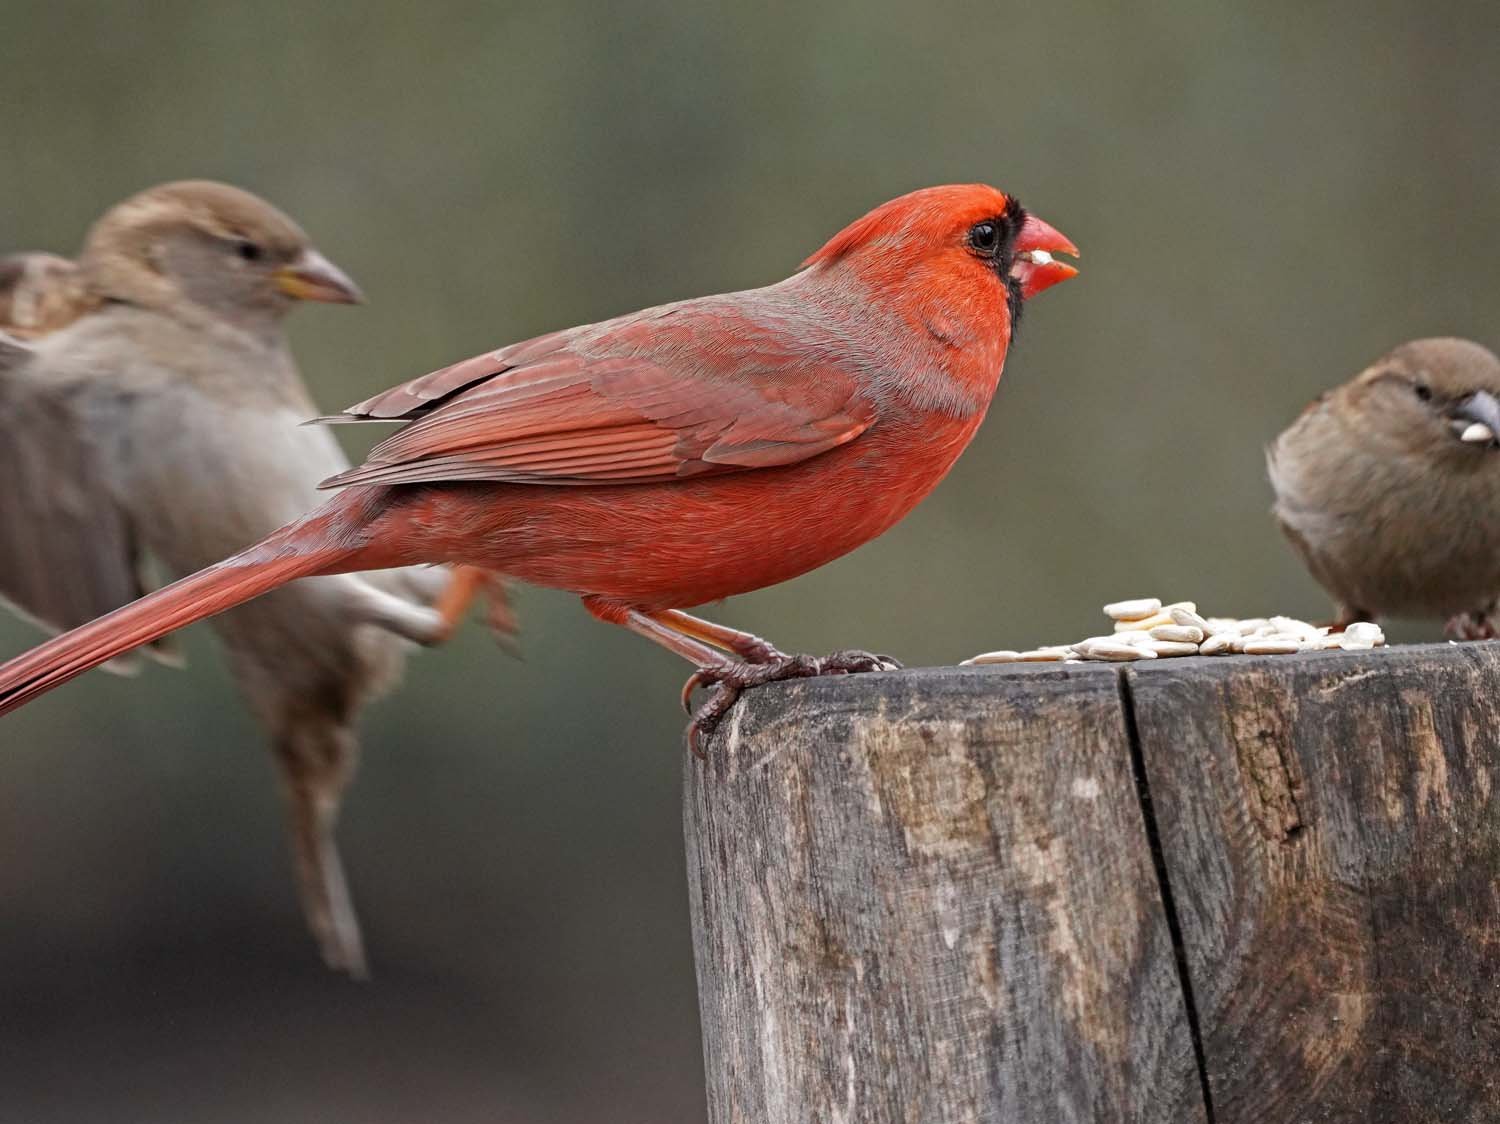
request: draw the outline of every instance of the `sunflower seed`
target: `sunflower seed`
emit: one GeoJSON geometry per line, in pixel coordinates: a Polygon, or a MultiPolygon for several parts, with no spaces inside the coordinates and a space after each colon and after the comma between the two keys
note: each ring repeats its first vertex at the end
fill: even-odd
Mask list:
{"type": "Polygon", "coordinates": [[[1307,637],[1317,635],[1317,628],[1310,623],[1293,618],[1282,616],[1274,616],[1268,620],[1270,624],[1279,634],[1289,634],[1307,637]]]}
{"type": "Polygon", "coordinates": [[[1148,648],[1140,645],[1107,641],[1097,641],[1074,648],[1085,659],[1117,661],[1124,661],[1156,658],[1156,654],[1148,648]]]}
{"type": "Polygon", "coordinates": [[[1495,439],[1495,434],[1488,426],[1480,422],[1474,422],[1467,426],[1460,434],[1460,440],[1466,443],[1485,443],[1495,439]]]}
{"type": "Polygon", "coordinates": [[[1197,644],[1204,639],[1204,633],[1201,628],[1189,625],[1171,624],[1156,627],[1150,630],[1149,634],[1152,639],[1159,641],[1197,644]]]}
{"type": "Polygon", "coordinates": [[[1355,622],[1345,627],[1339,646],[1346,650],[1370,649],[1385,643],[1383,632],[1377,624],[1370,622],[1355,622]]]}
{"type": "Polygon", "coordinates": [[[1198,629],[1203,636],[1210,635],[1209,622],[1197,613],[1195,609],[1174,606],[1167,609],[1174,624],[1181,627],[1198,629]]]}
{"type": "Polygon", "coordinates": [[[1144,598],[1116,602],[1104,605],[1103,611],[1109,617],[1115,620],[1135,620],[1153,616],[1161,610],[1162,604],[1158,598],[1144,598]]]}
{"type": "Polygon", "coordinates": [[[1267,655],[1290,654],[1295,653],[1300,650],[1300,641],[1294,638],[1282,639],[1270,637],[1255,637],[1247,640],[1243,647],[1244,654],[1254,655],[1267,655]]]}
{"type": "Polygon", "coordinates": [[[1150,641],[1147,646],[1152,651],[1159,657],[1173,657],[1198,655],[1199,645],[1195,642],[1190,642],[1156,639],[1150,641]]]}
{"type": "Polygon", "coordinates": [[[1211,635],[1201,643],[1199,650],[1200,654],[1208,656],[1229,654],[1232,649],[1232,645],[1239,637],[1237,632],[1222,631],[1211,635]]]}

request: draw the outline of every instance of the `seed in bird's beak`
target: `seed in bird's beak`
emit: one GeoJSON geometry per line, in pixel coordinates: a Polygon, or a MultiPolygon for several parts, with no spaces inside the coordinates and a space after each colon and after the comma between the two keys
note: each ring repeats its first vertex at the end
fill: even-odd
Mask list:
{"type": "Polygon", "coordinates": [[[1495,440],[1495,434],[1488,426],[1481,422],[1473,422],[1464,429],[1460,435],[1460,440],[1467,443],[1487,443],[1495,440]]]}
{"type": "Polygon", "coordinates": [[[1022,299],[1028,299],[1058,283],[1076,275],[1077,271],[1075,267],[1057,259],[1056,254],[1077,255],[1078,251],[1072,242],[1054,228],[1034,215],[1028,215],[1017,234],[1014,246],[1014,254],[1010,274],[1019,283],[1022,299]]]}

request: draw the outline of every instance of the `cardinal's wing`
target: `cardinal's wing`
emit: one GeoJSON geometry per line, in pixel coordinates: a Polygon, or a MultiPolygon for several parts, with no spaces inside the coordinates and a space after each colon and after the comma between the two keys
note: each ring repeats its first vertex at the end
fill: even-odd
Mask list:
{"type": "Polygon", "coordinates": [[[742,301],[708,298],[528,341],[423,376],[351,408],[342,420],[406,421],[406,426],[374,448],[365,463],[328,480],[325,485],[483,480],[556,485],[625,484],[793,464],[853,440],[873,423],[874,410],[830,341],[777,309],[748,315],[742,301]]]}

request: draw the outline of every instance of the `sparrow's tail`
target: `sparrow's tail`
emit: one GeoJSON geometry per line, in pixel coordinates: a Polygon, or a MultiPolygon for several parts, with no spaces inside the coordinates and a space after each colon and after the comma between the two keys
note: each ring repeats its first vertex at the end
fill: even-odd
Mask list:
{"type": "Polygon", "coordinates": [[[91,622],[56,637],[0,666],[0,716],[90,669],[196,621],[213,616],[300,577],[342,569],[339,564],[359,553],[359,547],[331,546],[322,541],[305,548],[306,519],[225,560],[167,586],[91,622]]]}
{"type": "Polygon", "coordinates": [[[289,825],[299,893],[307,922],[318,943],[326,965],[359,980],[368,977],[368,970],[361,931],[339,853],[335,835],[341,797],[357,765],[358,745],[352,728],[338,715],[316,711],[296,716],[277,737],[275,747],[289,807],[289,825]]]}

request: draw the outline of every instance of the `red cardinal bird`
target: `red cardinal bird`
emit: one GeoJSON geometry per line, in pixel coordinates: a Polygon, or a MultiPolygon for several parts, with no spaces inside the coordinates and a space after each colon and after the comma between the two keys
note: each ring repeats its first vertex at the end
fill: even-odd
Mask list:
{"type": "Polygon", "coordinates": [[[238,554],[0,665],[0,714],[139,645],[301,577],[428,563],[468,563],[530,582],[576,592],[594,616],[631,629],[689,660],[697,669],[687,685],[717,687],[688,730],[692,748],[745,687],[781,678],[895,667],[887,658],[846,651],[828,657],[788,656],[759,638],[689,616],[682,609],[789,580],[873,540],[903,517],[944,477],[977,430],[991,401],[1024,300],[1077,272],[1051,255],[1078,253],[1068,239],[994,187],[966,184],[920,190],[886,203],[842,230],[787,280],[763,288],[684,301],[518,343],[423,376],[353,407],[337,420],[405,422],[357,467],[324,482],[339,491],[325,505],[238,554]]]}

